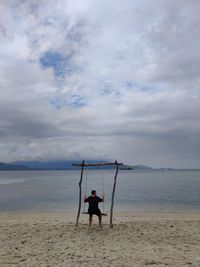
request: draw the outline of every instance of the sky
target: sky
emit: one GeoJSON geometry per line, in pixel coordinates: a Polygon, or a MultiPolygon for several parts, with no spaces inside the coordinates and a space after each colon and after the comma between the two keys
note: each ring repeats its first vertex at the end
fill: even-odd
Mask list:
{"type": "Polygon", "coordinates": [[[200,18],[200,0],[194,0],[122,0],[47,0],[0,0],[0,162],[7,162],[22,160],[53,160],[98,159],[117,160],[129,164],[145,164],[155,167],[200,168],[200,18]]]}

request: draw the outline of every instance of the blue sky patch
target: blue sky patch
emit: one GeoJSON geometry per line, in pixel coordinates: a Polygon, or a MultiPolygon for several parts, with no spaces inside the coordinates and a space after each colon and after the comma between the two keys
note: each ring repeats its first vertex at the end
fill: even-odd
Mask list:
{"type": "Polygon", "coordinates": [[[77,95],[73,94],[75,95],[68,96],[70,97],[62,98],[57,96],[55,97],[51,100],[51,104],[55,109],[59,110],[66,106],[70,106],[74,108],[79,108],[83,107],[87,105],[85,98],[81,96],[77,95]]]}
{"type": "Polygon", "coordinates": [[[150,91],[155,91],[165,89],[169,88],[167,87],[169,86],[165,83],[152,84],[148,83],[150,84],[140,83],[135,81],[129,80],[131,81],[126,81],[124,84],[126,88],[126,89],[131,91],[133,90],[137,90],[145,92],[150,91]]]}
{"type": "Polygon", "coordinates": [[[52,67],[54,69],[55,75],[56,76],[60,77],[64,77],[66,73],[68,73],[72,72],[73,68],[71,62],[70,62],[72,55],[73,54],[67,55],[68,56],[61,54],[63,53],[55,52],[48,51],[44,53],[44,55],[40,58],[40,62],[44,68],[48,68],[52,67]]]}
{"type": "Polygon", "coordinates": [[[81,96],[77,95],[76,96],[75,94],[70,97],[69,105],[75,108],[78,108],[83,107],[87,105],[85,98],[81,96]]]}
{"type": "Polygon", "coordinates": [[[55,109],[59,110],[65,106],[66,106],[67,102],[66,100],[59,97],[55,97],[51,100],[51,104],[55,109]]]}
{"type": "Polygon", "coordinates": [[[111,94],[113,90],[113,86],[111,82],[100,81],[101,87],[100,92],[99,90],[99,95],[102,96],[106,95],[111,94]]]}

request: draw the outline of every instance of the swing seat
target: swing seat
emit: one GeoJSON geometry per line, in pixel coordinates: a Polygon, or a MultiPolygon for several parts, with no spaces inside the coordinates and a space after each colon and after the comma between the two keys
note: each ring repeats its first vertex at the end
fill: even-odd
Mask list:
{"type": "MultiPolygon", "coordinates": [[[[90,215],[89,214],[88,212],[82,212],[82,214],[90,215]]],[[[107,214],[105,213],[101,213],[102,216],[107,216],[107,214]]],[[[95,215],[95,214],[94,213],[94,215],[95,215]]]]}

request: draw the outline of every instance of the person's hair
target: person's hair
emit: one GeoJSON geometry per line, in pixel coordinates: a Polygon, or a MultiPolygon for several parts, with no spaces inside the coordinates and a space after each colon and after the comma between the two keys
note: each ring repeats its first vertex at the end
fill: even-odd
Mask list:
{"type": "Polygon", "coordinates": [[[91,195],[94,195],[96,192],[96,190],[92,190],[91,193],[91,195]]]}

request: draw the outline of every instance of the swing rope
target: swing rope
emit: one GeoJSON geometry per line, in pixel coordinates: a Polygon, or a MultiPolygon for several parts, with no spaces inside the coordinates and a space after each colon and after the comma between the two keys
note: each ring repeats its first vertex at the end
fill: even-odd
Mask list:
{"type": "MultiPolygon", "coordinates": [[[[84,197],[87,196],[87,186],[88,172],[88,167],[86,170],[85,184],[85,192],[84,197]]],[[[86,212],[86,204],[84,200],[84,212],[86,212]]]]}
{"type": "MultiPolygon", "coordinates": [[[[103,164],[102,162],[101,171],[101,178],[102,184],[102,188],[103,198],[104,196],[104,183],[103,170],[103,164]]],[[[105,209],[104,201],[103,201],[102,205],[103,203],[103,214],[105,209]]]]}
{"type": "MultiPolygon", "coordinates": [[[[102,191],[104,197],[104,183],[103,168],[104,166],[102,162],[101,167],[101,177],[102,191]]],[[[88,168],[86,168],[85,183],[85,191],[84,189],[85,196],[87,196],[87,192],[88,180],[88,168]]],[[[107,214],[105,213],[105,209],[104,200],[102,203],[102,207],[103,211],[102,215],[106,216],[107,214]]],[[[88,214],[86,210],[86,204],[84,201],[83,214],[88,214]]]]}

